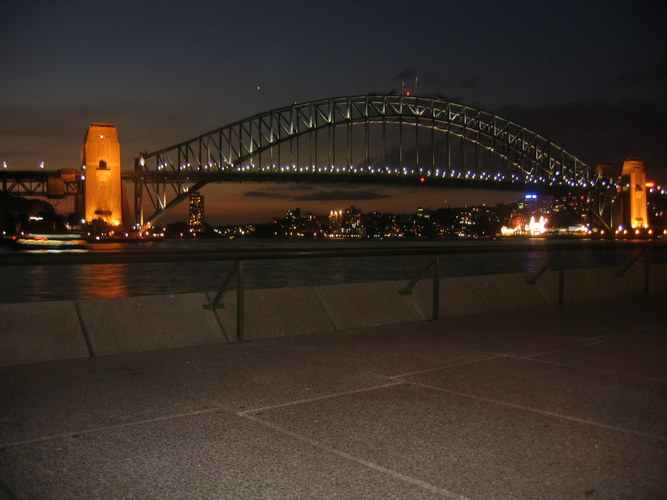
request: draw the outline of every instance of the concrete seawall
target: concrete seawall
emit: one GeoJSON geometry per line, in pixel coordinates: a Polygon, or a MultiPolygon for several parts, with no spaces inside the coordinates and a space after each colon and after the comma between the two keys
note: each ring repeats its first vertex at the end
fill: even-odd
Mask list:
{"type": "MultiPolygon", "coordinates": [[[[9,304],[0,304],[0,366],[70,359],[228,342],[236,339],[236,294],[232,289],[223,298],[224,307],[212,311],[203,307],[215,294],[206,293],[9,304]]],[[[395,281],[256,290],[245,290],[245,336],[246,340],[392,324],[433,319],[433,280],[421,280],[409,295],[400,294],[408,283],[395,281]]],[[[559,272],[544,273],[533,285],[526,283],[533,275],[522,273],[446,278],[440,279],[439,318],[511,309],[530,308],[557,304],[559,299],[559,272]]],[[[635,266],[622,276],[617,276],[618,268],[592,268],[567,271],[564,276],[563,297],[565,302],[614,297],[644,293],[644,267],[635,266]]],[[[667,289],[667,264],[653,264],[649,273],[649,291],[657,291],[667,289]]]]}

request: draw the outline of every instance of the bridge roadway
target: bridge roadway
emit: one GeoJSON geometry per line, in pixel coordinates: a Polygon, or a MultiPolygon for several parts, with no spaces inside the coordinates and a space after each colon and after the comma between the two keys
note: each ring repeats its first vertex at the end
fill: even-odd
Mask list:
{"type": "MultiPolygon", "coordinates": [[[[369,175],[345,172],[333,173],[297,172],[265,172],[226,170],[214,171],[184,171],[180,172],[123,170],[120,175],[123,182],[154,185],[186,185],[190,184],[201,185],[212,183],[241,183],[245,182],[298,183],[306,182],[323,183],[350,183],[361,182],[369,184],[432,185],[451,187],[519,191],[527,189],[557,195],[569,193],[586,193],[587,189],[576,186],[552,186],[513,181],[502,181],[487,179],[433,177],[425,176],[369,175]]],[[[26,170],[0,171],[0,178],[3,192],[19,195],[40,196],[55,198],[78,195],[82,181],[76,169],[34,171],[26,170]],[[49,185],[50,180],[62,181],[61,183],[49,185]]]]}
{"type": "Polygon", "coordinates": [[[441,319],[254,340],[244,344],[217,344],[80,359],[0,367],[0,498],[333,498],[636,498],[664,498],[667,493],[667,344],[664,316],[667,291],[648,294],[453,317],[441,319]]]}

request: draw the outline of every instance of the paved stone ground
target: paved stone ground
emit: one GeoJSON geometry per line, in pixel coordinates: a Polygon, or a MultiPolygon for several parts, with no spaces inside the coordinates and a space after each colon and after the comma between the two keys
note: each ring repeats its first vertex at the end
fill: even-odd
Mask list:
{"type": "Polygon", "coordinates": [[[643,499],[667,497],[667,329],[665,325],[666,293],[652,295],[446,319],[330,333],[266,339],[241,345],[225,344],[0,368],[0,498],[62,499],[67,498],[469,498],[560,498],[643,499]]]}

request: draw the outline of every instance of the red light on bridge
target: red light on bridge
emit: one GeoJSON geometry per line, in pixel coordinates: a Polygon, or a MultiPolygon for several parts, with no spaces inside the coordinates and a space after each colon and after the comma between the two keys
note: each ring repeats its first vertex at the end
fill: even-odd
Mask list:
{"type": "Polygon", "coordinates": [[[421,177],[420,180],[421,183],[423,183],[427,180],[426,179],[425,177],[421,177]]]}

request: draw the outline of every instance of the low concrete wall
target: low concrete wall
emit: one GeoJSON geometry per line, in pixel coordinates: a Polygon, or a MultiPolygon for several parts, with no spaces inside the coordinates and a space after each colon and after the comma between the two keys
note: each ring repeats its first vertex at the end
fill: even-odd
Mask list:
{"type": "MultiPolygon", "coordinates": [[[[236,294],[232,289],[224,296],[223,307],[213,311],[204,307],[213,295],[201,293],[109,299],[93,299],[76,302],[44,302],[17,304],[0,304],[0,366],[154,350],[232,341],[236,339],[236,294]]],[[[245,339],[250,340],[265,337],[293,335],[433,319],[433,279],[419,281],[409,296],[398,293],[406,287],[406,282],[379,282],[258,290],[247,290],[245,296],[245,339]]],[[[543,306],[558,303],[559,272],[551,271],[541,276],[534,285],[527,284],[532,275],[525,273],[447,278],[440,279],[439,318],[501,310],[543,306]]],[[[574,270],[565,272],[564,302],[644,293],[644,267],[636,265],[620,278],[615,267],[574,270]]],[[[667,289],[667,263],[650,266],[649,290],[654,291],[667,289]]]]}
{"type": "Polygon", "coordinates": [[[49,302],[6,304],[0,304],[0,366],[29,363],[40,361],[51,361],[90,357],[74,303],[65,301],[49,302]]]}
{"type": "MultiPolygon", "coordinates": [[[[246,290],[244,296],[245,314],[244,318],[246,331],[249,338],[261,338],[303,334],[321,331],[331,331],[335,328],[324,307],[312,287],[298,287],[272,289],[246,290]]],[[[237,322],[236,293],[232,291],[224,295],[222,303],[224,307],[216,309],[216,314],[220,319],[225,332],[229,339],[236,339],[237,322]]],[[[210,293],[211,299],[215,295],[210,293]]]]}
{"type": "Polygon", "coordinates": [[[524,273],[506,274],[474,276],[469,278],[473,287],[491,311],[543,306],[548,304],[547,299],[533,286],[528,285],[527,281],[530,276],[524,273]]]}
{"type": "MultiPolygon", "coordinates": [[[[482,300],[468,276],[440,279],[439,312],[439,318],[480,313],[489,311],[487,304],[482,300]]],[[[426,279],[418,282],[413,289],[411,294],[407,296],[415,309],[423,320],[433,320],[433,279],[426,279]]],[[[407,281],[402,283],[402,290],[408,285],[407,281]]]]}
{"type": "Polygon", "coordinates": [[[400,323],[419,320],[420,316],[407,298],[399,293],[400,288],[398,282],[377,282],[373,283],[362,283],[316,286],[315,290],[337,330],[342,330],[361,327],[400,323]]]}
{"type": "Polygon", "coordinates": [[[667,289],[667,264],[659,264],[650,266],[650,270],[649,289],[654,291],[667,289]]]}
{"type": "Polygon", "coordinates": [[[211,312],[204,309],[202,305],[208,301],[204,293],[107,299],[93,299],[80,301],[79,306],[83,332],[88,336],[93,356],[100,356],[128,352],[164,349],[220,342],[224,342],[225,338],[215,317],[211,312]]]}
{"type": "MultiPolygon", "coordinates": [[[[515,309],[550,304],[559,304],[559,271],[548,271],[538,278],[534,285],[527,283],[534,275],[530,273],[520,273],[450,278],[440,279],[439,318],[507,309],[515,309]]],[[[563,299],[565,303],[579,301],[644,293],[644,268],[640,265],[630,269],[622,276],[616,275],[620,268],[596,268],[565,271],[563,299]]],[[[426,279],[419,282],[408,297],[422,319],[432,319],[433,309],[433,279],[426,279]]],[[[649,291],[667,290],[667,264],[655,264],[650,267],[649,282],[649,291]]],[[[408,282],[402,282],[402,287],[406,286],[408,282]]]]}

